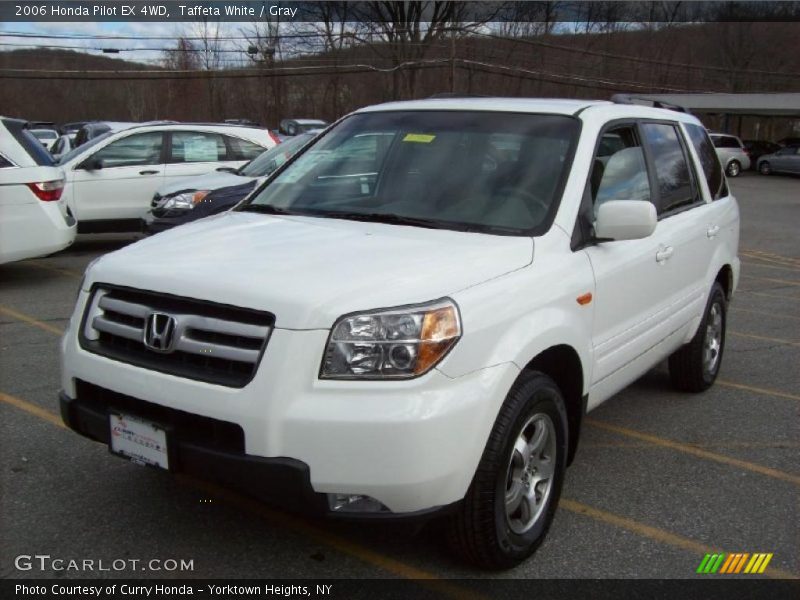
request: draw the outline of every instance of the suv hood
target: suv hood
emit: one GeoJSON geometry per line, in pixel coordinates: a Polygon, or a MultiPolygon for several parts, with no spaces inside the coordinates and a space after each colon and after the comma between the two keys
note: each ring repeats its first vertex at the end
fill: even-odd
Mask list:
{"type": "Polygon", "coordinates": [[[197,221],[140,241],[101,258],[87,274],[86,285],[102,282],[272,312],[276,317],[276,327],[288,329],[329,329],[339,316],[352,312],[434,300],[531,264],[533,253],[533,239],[314,217],[276,216],[234,211],[197,221]]]}
{"type": "Polygon", "coordinates": [[[220,188],[238,185],[251,181],[255,178],[235,174],[227,172],[213,172],[206,175],[182,178],[162,186],[156,192],[162,197],[168,196],[178,192],[190,190],[207,190],[212,191],[220,188]]]}

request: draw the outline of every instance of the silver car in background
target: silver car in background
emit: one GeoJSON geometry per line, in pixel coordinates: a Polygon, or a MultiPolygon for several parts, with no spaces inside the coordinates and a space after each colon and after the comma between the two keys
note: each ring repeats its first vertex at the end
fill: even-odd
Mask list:
{"type": "Polygon", "coordinates": [[[714,133],[709,133],[721,163],[724,166],[726,174],[730,177],[736,177],[740,174],[742,170],[749,170],[751,162],[742,142],[738,137],[726,134],[714,133]]]}
{"type": "Polygon", "coordinates": [[[763,175],[768,175],[772,173],[787,173],[800,174],[800,146],[787,146],[779,150],[772,154],[762,155],[758,161],[758,170],[763,175]]]}

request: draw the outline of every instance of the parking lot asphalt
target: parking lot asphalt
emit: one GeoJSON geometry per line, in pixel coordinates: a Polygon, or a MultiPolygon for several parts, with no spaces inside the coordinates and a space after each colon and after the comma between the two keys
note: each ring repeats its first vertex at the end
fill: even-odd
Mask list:
{"type": "Polygon", "coordinates": [[[692,578],[705,552],[773,552],[765,577],[800,576],[800,247],[800,178],[746,174],[730,182],[740,204],[742,277],[729,311],[727,344],[719,382],[703,395],[682,394],[671,390],[664,364],[589,414],[574,464],[568,471],[561,504],[549,536],[534,558],[505,573],[481,573],[451,558],[435,525],[415,534],[402,527],[349,525],[292,516],[212,484],[156,472],[110,456],[107,449],[64,428],[58,415],[59,338],[72,310],[83,269],[94,257],[124,245],[127,241],[80,241],[63,253],[0,267],[0,578],[14,577],[385,578],[509,577],[514,578],[692,578]],[[193,560],[193,571],[142,570],[141,566],[114,572],[16,570],[13,558],[37,553],[68,560],[193,560]]]}

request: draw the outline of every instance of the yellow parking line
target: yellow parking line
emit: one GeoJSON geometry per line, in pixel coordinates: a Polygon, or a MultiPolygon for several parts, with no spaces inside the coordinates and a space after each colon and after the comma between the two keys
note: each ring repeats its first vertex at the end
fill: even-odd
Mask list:
{"type": "Polygon", "coordinates": [[[800,316],[788,315],[776,312],[758,311],[759,310],[744,309],[736,307],[730,307],[729,309],[730,311],[747,313],[778,318],[794,320],[800,321],[800,316]]]}
{"type": "MultiPolygon", "coordinates": [[[[590,506],[573,500],[562,497],[559,504],[560,507],[575,513],[588,516],[594,519],[632,532],[642,537],[648,538],[667,545],[680,548],[699,555],[717,553],[719,549],[701,543],[643,523],[605,511],[590,506]]],[[[774,568],[764,574],[773,578],[784,579],[797,579],[799,575],[774,568]]]]}
{"type": "Polygon", "coordinates": [[[0,392],[0,401],[47,421],[56,426],[62,428],[66,428],[60,417],[48,410],[26,401],[10,395],[0,392]]]}
{"type": "Polygon", "coordinates": [[[800,258],[790,257],[764,251],[751,249],[743,249],[739,251],[742,255],[763,260],[771,260],[777,262],[784,262],[790,265],[800,267],[800,258]]]}
{"type": "Polygon", "coordinates": [[[749,391],[755,393],[780,398],[800,401],[800,395],[796,395],[778,390],[764,388],[738,383],[720,379],[717,379],[715,383],[722,386],[749,391]]]}
{"type": "Polygon", "coordinates": [[[727,333],[734,336],[739,337],[753,339],[778,343],[783,345],[796,346],[800,346],[800,342],[778,338],[771,337],[744,333],[736,331],[728,331],[727,333]]]}
{"type": "Polygon", "coordinates": [[[785,295],[777,294],[773,294],[747,289],[743,289],[739,288],[735,293],[747,293],[758,296],[767,297],[785,300],[796,301],[800,301],[800,297],[794,296],[785,295]]]}
{"type": "Polygon", "coordinates": [[[63,329],[57,327],[36,319],[30,316],[0,304],[0,314],[10,317],[53,334],[60,336],[64,333],[63,329]]]}
{"type": "Polygon", "coordinates": [[[27,266],[30,266],[44,270],[54,272],[78,279],[82,278],[82,273],[77,272],[73,270],[60,268],[45,264],[41,262],[27,261],[22,261],[20,264],[27,266]]]}
{"type": "Polygon", "coordinates": [[[629,437],[649,442],[649,443],[695,456],[764,475],[800,486],[800,475],[795,475],[750,462],[723,455],[686,444],[604,422],[593,419],[587,418],[586,423],[594,427],[629,437]]]}
{"type": "Polygon", "coordinates": [[[746,279],[776,283],[783,285],[800,286],[800,281],[796,281],[777,278],[761,277],[742,274],[740,278],[746,279]]]}
{"type": "Polygon", "coordinates": [[[758,267],[771,269],[784,271],[794,273],[800,272],[800,266],[796,267],[798,268],[775,264],[768,264],[753,262],[746,261],[742,261],[741,264],[745,267],[758,267]]]}
{"type": "MultiPolygon", "coordinates": [[[[483,597],[471,591],[441,580],[437,575],[383,555],[328,532],[298,517],[272,509],[256,501],[209,482],[185,475],[177,474],[176,478],[183,483],[220,497],[234,505],[257,513],[276,525],[285,527],[296,532],[300,532],[317,541],[399,576],[410,579],[426,580],[427,586],[443,594],[458,599],[483,597]]],[[[561,497],[559,507],[633,532],[643,537],[700,554],[710,553],[716,550],[687,538],[566,498],[561,497]]],[[[66,427],[56,415],[29,402],[0,392],[0,400],[58,426],[66,427]]],[[[771,569],[767,576],[785,579],[797,579],[797,575],[777,569],[771,569]]]]}

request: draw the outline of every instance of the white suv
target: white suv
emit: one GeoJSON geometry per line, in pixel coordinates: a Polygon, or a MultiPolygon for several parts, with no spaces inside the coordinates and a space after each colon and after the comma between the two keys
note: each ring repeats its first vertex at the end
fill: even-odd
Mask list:
{"type": "Polygon", "coordinates": [[[75,240],[76,224],[62,196],[64,185],[64,173],[55,166],[52,157],[26,127],[26,122],[18,119],[0,117],[0,264],[49,254],[67,247],[75,240]]]}
{"type": "Polygon", "coordinates": [[[65,173],[67,181],[65,197],[78,223],[78,233],[97,233],[139,231],[141,219],[149,209],[154,192],[165,184],[190,176],[206,174],[217,169],[236,169],[278,143],[267,129],[232,125],[196,124],[163,122],[138,125],[119,130],[113,130],[94,138],[62,156],[59,162],[65,173]]]}
{"type": "Polygon", "coordinates": [[[566,466],[573,459],[584,415],[667,357],[675,386],[695,393],[710,387],[719,371],[725,339],[726,309],[738,279],[739,212],[705,129],[693,116],[668,110],[606,102],[485,98],[412,101],[368,107],[344,118],[278,170],[235,210],[160,234],[105,256],[88,268],[63,346],[62,416],[71,428],[142,464],[214,478],[289,507],[342,517],[395,518],[446,515],[454,548],[480,566],[502,569],[524,560],[541,543],[556,509],[566,466]]]}

